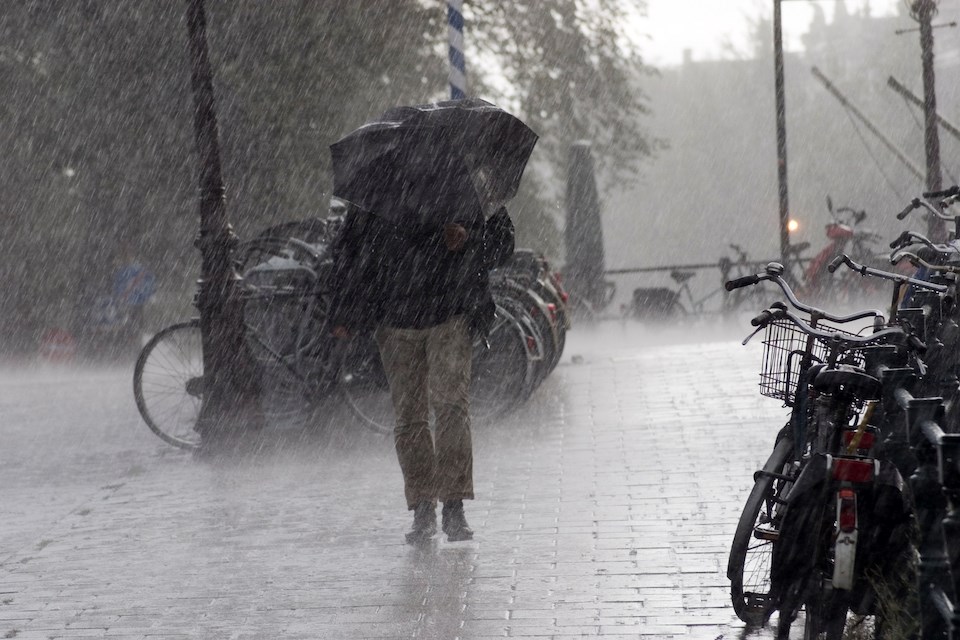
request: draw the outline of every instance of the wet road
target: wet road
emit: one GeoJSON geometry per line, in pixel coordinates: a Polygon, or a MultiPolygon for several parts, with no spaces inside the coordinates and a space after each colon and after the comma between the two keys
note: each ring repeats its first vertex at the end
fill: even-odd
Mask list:
{"type": "Polygon", "coordinates": [[[410,523],[391,440],[341,420],[321,428],[269,430],[246,452],[202,460],[165,445],[143,426],[133,403],[129,370],[7,369],[0,370],[0,637],[32,638],[504,638],[769,638],[769,629],[746,636],[729,603],[725,558],[742,503],[786,413],[777,402],[758,395],[759,345],[739,346],[744,331],[678,341],[635,325],[610,324],[596,331],[573,330],[563,361],[526,407],[498,424],[475,428],[476,501],[467,504],[467,516],[478,535],[469,543],[447,543],[442,537],[420,550],[403,544],[410,523]]]}

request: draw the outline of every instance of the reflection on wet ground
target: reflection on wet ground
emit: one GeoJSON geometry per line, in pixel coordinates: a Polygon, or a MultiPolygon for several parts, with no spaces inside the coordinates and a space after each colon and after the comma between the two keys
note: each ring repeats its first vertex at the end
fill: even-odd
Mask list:
{"type": "MultiPolygon", "coordinates": [[[[168,447],[143,427],[133,404],[129,370],[5,369],[0,374],[5,424],[0,432],[0,484],[5,487],[0,518],[0,632],[33,639],[102,633],[119,637],[274,638],[492,638],[497,637],[748,638],[730,608],[725,566],[730,539],[755,466],[765,458],[784,416],[783,408],[755,393],[759,349],[739,346],[743,326],[691,335],[685,327],[658,334],[635,323],[609,323],[592,332],[580,327],[571,332],[564,360],[527,406],[500,423],[475,427],[476,500],[467,504],[467,516],[478,535],[473,542],[449,544],[441,535],[421,548],[403,544],[410,523],[390,436],[377,435],[333,413],[304,425],[273,426],[235,448],[200,458],[168,447]]],[[[768,629],[748,637],[771,637],[768,629]]]]}

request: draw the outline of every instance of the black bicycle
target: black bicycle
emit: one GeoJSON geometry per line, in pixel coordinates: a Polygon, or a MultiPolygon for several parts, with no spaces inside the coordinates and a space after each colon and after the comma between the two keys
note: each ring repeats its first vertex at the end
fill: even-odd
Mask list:
{"type": "Polygon", "coordinates": [[[799,611],[804,610],[804,638],[840,639],[850,610],[862,616],[876,612],[873,576],[887,576],[899,568],[889,543],[899,539],[901,550],[908,539],[904,532],[912,516],[909,501],[902,491],[903,480],[895,464],[883,456],[881,425],[874,412],[883,390],[878,372],[868,363],[872,349],[893,349],[903,354],[915,353],[919,346],[901,327],[887,327],[882,312],[870,310],[838,317],[796,300],[779,264],[771,263],[765,272],[728,283],[731,289],[770,280],[779,286],[793,307],[805,313],[803,318],[779,303],[753,319],[752,324],[765,332],[760,393],[783,401],[791,410],[790,420],[779,433],[772,455],[756,476],[735,534],[728,563],[732,600],[737,615],[750,625],[762,625],[778,610],[778,638],[786,639],[799,611]],[[868,335],[857,335],[844,327],[869,319],[868,335]]]}

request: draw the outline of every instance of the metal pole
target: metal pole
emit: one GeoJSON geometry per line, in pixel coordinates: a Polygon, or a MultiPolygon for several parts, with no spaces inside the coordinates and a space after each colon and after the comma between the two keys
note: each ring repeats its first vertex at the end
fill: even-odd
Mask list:
{"type": "Polygon", "coordinates": [[[786,264],[789,251],[789,210],[785,110],[784,73],[781,9],[781,0],[774,0],[774,54],[777,155],[779,206],[780,247],[780,257],[782,262],[786,264]]]}
{"type": "Polygon", "coordinates": [[[936,3],[931,0],[919,0],[913,4],[920,27],[920,39],[922,62],[922,72],[924,95],[924,116],[925,120],[924,135],[927,168],[926,185],[928,191],[942,190],[942,180],[940,162],[940,147],[936,116],[936,104],[935,85],[932,19],[937,12],[936,3]]]}
{"type": "MultiPolygon", "coordinates": [[[[936,107],[932,19],[937,13],[938,0],[913,0],[910,5],[910,14],[919,24],[924,99],[923,103],[924,119],[924,145],[926,160],[926,187],[929,192],[942,189],[939,136],[936,117],[936,107]]],[[[931,239],[942,241],[947,239],[948,233],[943,221],[936,219],[931,216],[928,220],[928,234],[931,239]]]]}
{"type": "Polygon", "coordinates": [[[451,98],[455,100],[466,98],[466,77],[463,34],[464,22],[462,11],[462,0],[447,0],[449,50],[448,54],[450,66],[449,73],[449,82],[451,93],[451,98]]]}
{"type": "Polygon", "coordinates": [[[200,316],[204,371],[204,387],[197,429],[205,443],[250,420],[259,425],[259,410],[249,414],[245,413],[246,405],[257,400],[255,378],[245,351],[241,306],[236,295],[239,278],[232,265],[232,255],[238,241],[227,220],[211,69],[206,40],[206,19],[203,0],[187,0],[187,21],[191,61],[191,86],[194,104],[194,128],[199,164],[200,226],[195,245],[201,252],[202,263],[196,303],[200,316]]]}

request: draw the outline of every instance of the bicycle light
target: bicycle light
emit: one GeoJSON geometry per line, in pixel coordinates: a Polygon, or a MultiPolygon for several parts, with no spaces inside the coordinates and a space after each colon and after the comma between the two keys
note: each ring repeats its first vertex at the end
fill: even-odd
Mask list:
{"type": "Polygon", "coordinates": [[[854,458],[839,457],[832,459],[831,471],[833,480],[857,483],[863,483],[872,481],[874,476],[874,467],[875,461],[871,459],[863,460],[854,458]]]}
{"type": "Polygon", "coordinates": [[[855,491],[846,488],[838,490],[837,515],[838,530],[844,533],[849,533],[856,530],[857,522],[857,504],[855,491]]]}

